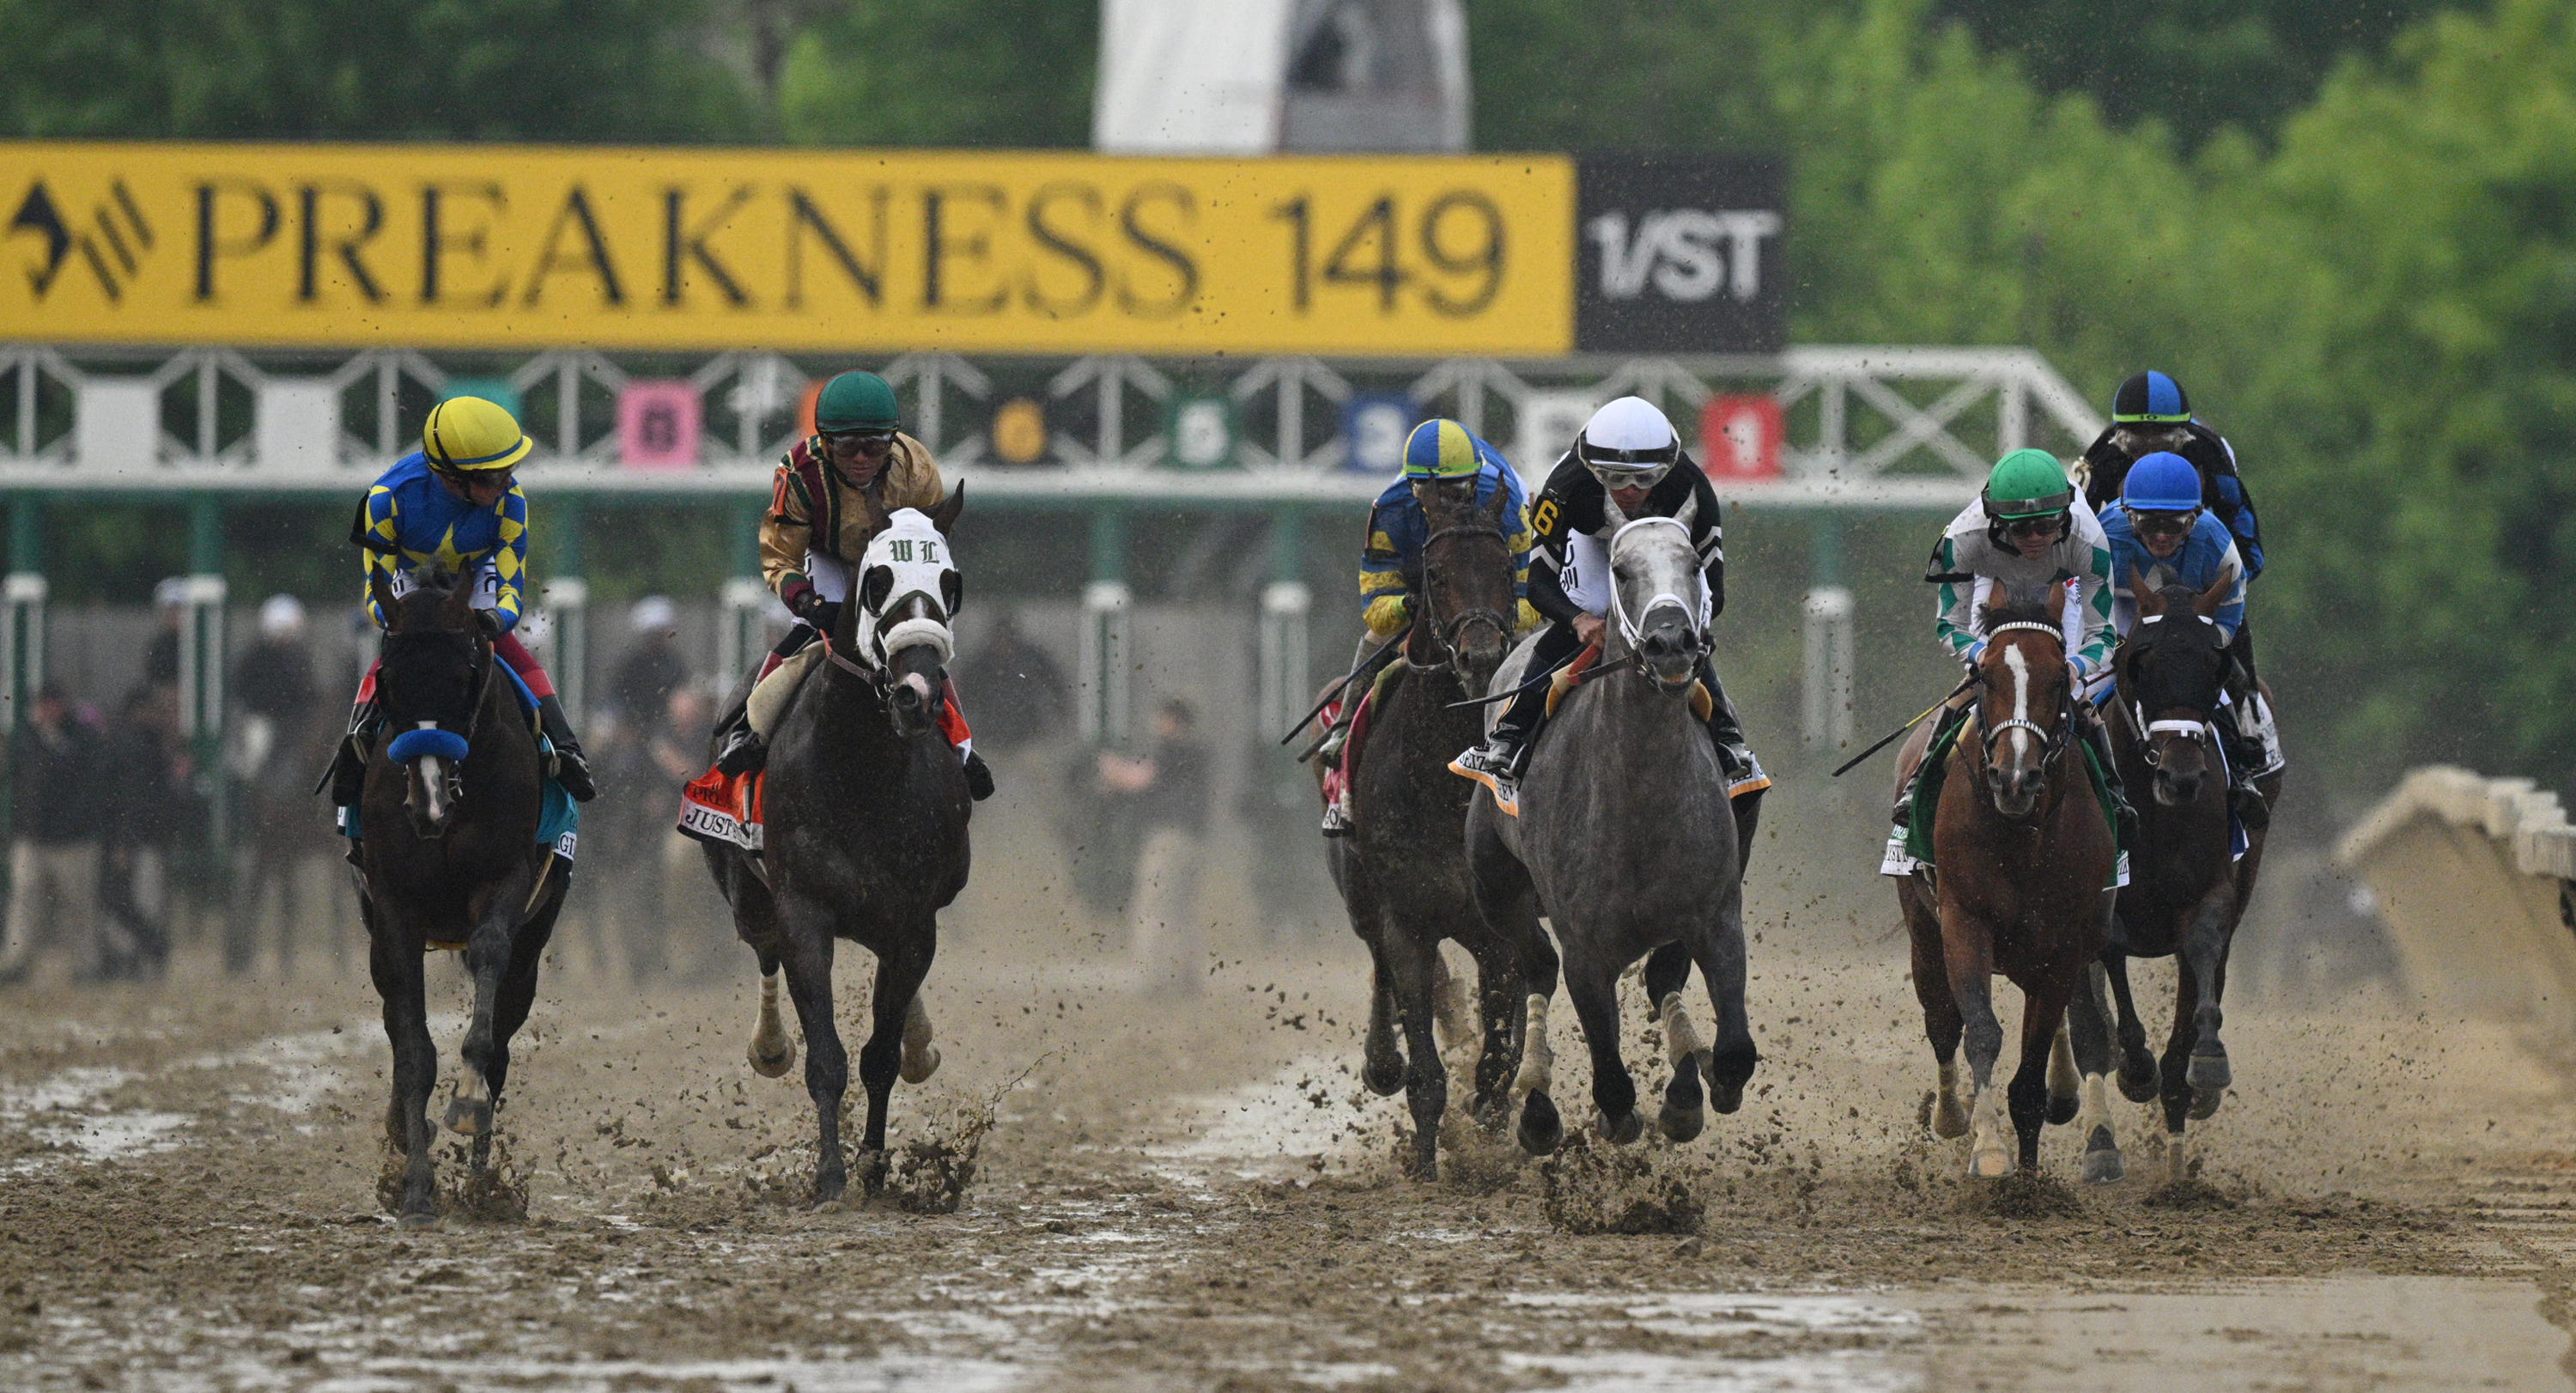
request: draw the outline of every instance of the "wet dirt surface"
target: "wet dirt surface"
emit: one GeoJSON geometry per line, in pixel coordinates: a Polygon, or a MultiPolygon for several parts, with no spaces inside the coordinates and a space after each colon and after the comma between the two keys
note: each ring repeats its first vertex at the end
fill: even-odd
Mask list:
{"type": "MultiPolygon", "coordinates": [[[[526,1215],[398,1234],[376,1201],[387,1052],[363,975],[226,984],[193,959],[158,988],[21,987],[0,995],[0,1388],[363,1390],[1408,1389],[2529,1388],[2564,1384],[2576,1280],[2576,1106],[2567,1074],[2495,1027],[2444,1022],[2366,995],[2317,1011],[2230,1004],[2238,1089],[2194,1138],[2195,1185],[2174,1204],[2147,1112],[2118,1105],[2131,1179],[2077,1189],[2072,1130],[2050,1129],[2042,1159],[2068,1200],[1999,1204],[1917,1120],[1932,1075],[1898,945],[1866,923],[1790,936],[1776,910],[1755,953],[1752,1014],[1765,1058],[1743,1109],[1686,1146],[1640,1143],[1641,1175],[1605,1182],[1686,1194],[1702,1212],[1644,1234],[1571,1235],[1549,1220],[1548,1177],[1504,1147],[1462,1136],[1439,1184],[1402,1179],[1394,1160],[1402,1109],[1356,1083],[1366,959],[1352,939],[1222,952],[1195,998],[1143,1002],[1075,929],[1012,924],[967,906],[927,989],[946,1064],[928,1085],[897,1088],[894,1138],[974,1143],[976,1174],[954,1214],[803,1207],[814,1125],[800,1079],[760,1080],[742,1062],[756,996],[747,952],[735,986],[639,991],[566,970],[547,979],[499,1120],[526,1215]]],[[[1580,1037],[1560,1019],[1556,1097],[1576,1128],[1591,1114],[1580,1037]]],[[[463,975],[446,959],[432,971],[443,1086],[462,1027],[463,975]]],[[[1647,1091],[1667,1077],[1632,985],[1625,1053],[1647,1091]]],[[[864,1020],[863,954],[845,954],[839,978],[844,1032],[864,1020]]],[[[2142,972],[2142,1002],[2170,979],[2142,972]]]]}

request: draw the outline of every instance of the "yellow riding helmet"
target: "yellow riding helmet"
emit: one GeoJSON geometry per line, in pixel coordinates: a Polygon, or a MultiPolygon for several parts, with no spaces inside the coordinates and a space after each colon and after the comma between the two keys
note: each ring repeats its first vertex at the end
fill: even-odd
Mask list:
{"type": "Polygon", "coordinates": [[[532,443],[509,412],[500,405],[479,397],[459,396],[441,402],[432,408],[423,429],[423,451],[433,468],[449,471],[479,472],[511,469],[531,452],[532,443]]]}

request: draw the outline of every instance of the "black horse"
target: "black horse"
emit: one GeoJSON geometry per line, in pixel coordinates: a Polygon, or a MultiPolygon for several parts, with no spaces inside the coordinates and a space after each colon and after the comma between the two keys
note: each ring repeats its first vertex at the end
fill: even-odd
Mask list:
{"type": "Polygon", "coordinates": [[[479,1174],[487,1164],[494,1115],[507,1076],[510,1038],[530,1013],[542,954],[568,888],[571,866],[537,843],[541,788],[538,742],[469,606],[472,587],[434,578],[396,599],[380,576],[371,586],[387,626],[375,693],[384,730],[366,774],[360,813],[361,910],[371,942],[371,968],[393,1053],[393,1086],[387,1133],[405,1160],[399,1221],[404,1228],[431,1227],[438,1219],[427,1107],[438,1068],[424,1005],[424,955],[431,947],[461,947],[475,984],[475,1004],[446,1125],[473,1138],[472,1166],[479,1174]]]}
{"type": "MultiPolygon", "coordinates": [[[[2124,785],[2153,792],[2139,803],[2140,824],[2129,884],[2118,893],[2112,937],[2087,991],[2078,993],[2068,1015],[2069,1032],[2084,1083],[2080,1129],[2086,1137],[2085,1179],[2108,1181],[2125,1173],[2100,1076],[2110,1067],[2110,995],[2117,1003],[2120,1091],[2133,1101],[2160,1100],[2166,1121],[2169,1176],[2183,1176],[2185,1123],[2214,1115],[2232,1081],[2220,1003],[2230,948],[2259,871],[2265,828],[2249,828],[2246,856],[2230,858],[2229,784],[2213,722],[2231,717],[2219,704],[2232,653],[2213,621],[2231,581],[2223,577],[2202,593],[2178,584],[2155,590],[2141,576],[2133,579],[2139,619],[2114,654],[2117,689],[2107,720],[2124,785]],[[2128,958],[2178,957],[2176,1012],[2162,1061],[2149,1051],[2127,977],[2128,958]]],[[[2278,783],[2267,780],[2266,799],[2278,799],[2278,783]]]]}
{"type": "Polygon", "coordinates": [[[831,975],[836,939],[849,939],[876,955],[872,1034],[860,1052],[860,1076],[869,1101],[861,1154],[863,1181],[872,1189],[881,1178],[888,1102],[897,1073],[918,1084],[936,1068],[938,1056],[917,994],[935,955],[938,911],[952,902],[967,881],[969,796],[961,761],[939,733],[950,620],[962,592],[957,570],[937,554],[964,501],[961,487],[928,516],[936,536],[907,535],[905,509],[868,549],[853,594],[832,622],[827,660],[806,678],[770,738],[764,789],[765,851],[756,857],[732,845],[708,843],[709,865],[763,974],[761,1017],[749,1052],[754,1069],[770,1078],[784,1074],[795,1056],[777,1015],[781,966],[808,1046],[805,1080],[818,1114],[819,1140],[813,1195],[817,1205],[838,1200],[847,1183],[839,1120],[849,1069],[834,1019],[831,975]]]}
{"type": "MultiPolygon", "coordinates": [[[[1415,600],[1404,663],[1382,680],[1361,748],[1346,750],[1354,825],[1352,836],[1327,840],[1327,861],[1356,933],[1371,950],[1374,979],[1363,1078],[1381,1096],[1405,1090],[1415,1123],[1413,1171],[1420,1180],[1436,1179],[1437,1132],[1447,1102],[1446,1072],[1432,1035],[1441,940],[1456,939],[1478,960],[1484,1045],[1476,1065],[1474,1115],[1498,1129],[1508,1106],[1507,1085],[1519,1064],[1524,968],[1513,948],[1487,929],[1470,888],[1461,830],[1473,784],[1449,772],[1448,760],[1483,737],[1482,709],[1456,705],[1482,696],[1506,652],[1518,601],[1505,531],[1510,497],[1498,486],[1489,505],[1477,506],[1469,483],[1421,486],[1429,535],[1408,587],[1415,600]],[[1399,1019],[1407,1043],[1399,1052],[1394,1036],[1399,1019]]],[[[1547,957],[1547,980],[1553,985],[1554,955],[1543,934],[1530,936],[1547,957]]]]}

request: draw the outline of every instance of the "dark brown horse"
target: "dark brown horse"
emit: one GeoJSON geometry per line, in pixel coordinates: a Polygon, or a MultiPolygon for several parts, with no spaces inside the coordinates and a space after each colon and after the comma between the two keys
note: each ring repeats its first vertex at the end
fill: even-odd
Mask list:
{"type": "Polygon", "coordinates": [[[858,1061],[868,1104],[860,1156],[863,1184],[873,1190],[882,1175],[889,1099],[897,1075],[918,1084],[937,1067],[938,1055],[918,994],[936,953],[937,913],[960,894],[969,873],[968,790],[959,756],[939,734],[951,620],[963,588],[944,539],[965,501],[961,488],[927,516],[900,509],[864,557],[830,632],[827,659],[806,676],[771,735],[765,786],[766,848],[758,857],[728,844],[708,843],[709,865],[763,974],[761,1013],[749,1054],[757,1073],[782,1076],[795,1058],[776,1006],[781,969],[807,1044],[805,1080],[820,1126],[813,1196],[817,1205],[839,1200],[848,1180],[839,1134],[849,1062],[834,1021],[832,971],[837,940],[847,939],[874,953],[873,1028],[858,1061]]]}
{"type": "MultiPolygon", "coordinates": [[[[2213,619],[2225,598],[2227,578],[2198,594],[2180,585],[2157,591],[2135,577],[2138,620],[2115,653],[2116,691],[2108,717],[2113,748],[2126,787],[2153,791],[2140,801],[2139,841],[2093,989],[2080,994],[2068,1016],[2076,1059],[2085,1076],[2080,1129],[2086,1137],[2085,1179],[2113,1180],[2124,1172],[2100,1078],[2110,1061],[2105,985],[2117,1000],[2121,1092],[2135,1102],[2161,1098],[2167,1126],[2169,1176],[2182,1176],[2185,1121],[2213,1116],[2232,1080],[2219,1009],[2230,945],[2259,871],[2264,828],[2249,829],[2246,856],[2231,861],[2228,784],[2213,722],[2230,718],[2219,702],[2231,658],[2213,619]],[[2162,1063],[2149,1051],[2127,978],[2128,957],[2179,956],[2175,1013],[2162,1063]]],[[[2277,782],[2264,793],[2277,799],[2277,782]]]]}
{"type": "Polygon", "coordinates": [[[1987,644],[1975,670],[1974,710],[1950,750],[1935,815],[1933,868],[1901,879],[1897,890],[1912,942],[1912,976],[1941,1078],[1935,1131],[1944,1136],[1971,1135],[1969,1174],[1993,1177],[2036,1165],[2040,1127],[2075,1115],[2074,1098],[2052,1098],[2050,1056],[2086,967],[2105,946],[2115,841],[2084,767],[2056,587],[2015,601],[2000,591],[1983,617],[1987,644]],[[2009,1086],[2009,1116],[2019,1151],[2005,1147],[2003,1104],[1992,1078],[2003,1034],[1991,997],[1991,977],[2000,971],[2025,997],[2019,1066],[2009,1086]],[[1972,1097],[1960,1108],[1955,1054],[1965,1034],[1972,1097]]]}
{"type": "Polygon", "coordinates": [[[1518,1061],[1523,989],[1520,957],[1486,929],[1468,882],[1461,831],[1473,784],[1448,772],[1448,760],[1483,737],[1482,709],[1455,705],[1483,695],[1508,646],[1518,602],[1506,532],[1516,528],[1507,492],[1496,486],[1489,505],[1475,503],[1473,479],[1417,484],[1428,530],[1417,574],[1407,577],[1414,609],[1403,662],[1382,682],[1363,736],[1342,755],[1351,775],[1352,836],[1327,840],[1328,864],[1357,934],[1370,949],[1374,982],[1362,1078],[1382,1096],[1404,1089],[1415,1123],[1413,1170],[1419,1179],[1437,1178],[1437,1135],[1447,1099],[1446,1070],[1432,1034],[1441,940],[1453,938],[1477,958],[1484,1041],[1476,1064],[1473,1115],[1499,1128],[1518,1061]]]}
{"type": "Polygon", "coordinates": [[[370,936],[371,968],[394,1058],[388,1138],[405,1158],[399,1223],[408,1229],[437,1223],[428,1104],[437,1070],[424,1001],[424,953],[432,947],[460,945],[476,989],[447,1126],[472,1136],[472,1169],[482,1172],[510,1060],[509,1041],[531,1011],[541,958],[569,885],[570,865],[538,843],[541,780],[536,739],[468,605],[472,587],[432,579],[396,600],[380,575],[371,588],[387,624],[376,694],[383,730],[367,770],[360,812],[361,909],[370,936]]]}

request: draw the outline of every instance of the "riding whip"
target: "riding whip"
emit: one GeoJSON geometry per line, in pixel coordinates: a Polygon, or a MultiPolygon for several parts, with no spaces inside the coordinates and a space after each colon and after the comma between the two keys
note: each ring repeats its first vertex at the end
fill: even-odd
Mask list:
{"type": "Polygon", "coordinates": [[[1867,748],[1832,772],[1832,777],[1839,777],[1904,735],[1916,725],[1973,685],[1976,679],[1972,674],[1925,710],[1867,748]]]}
{"type": "Polygon", "coordinates": [[[1328,689],[1322,699],[1277,742],[1283,746],[1294,739],[1353,682],[1383,666],[1402,647],[1402,634],[1390,638],[1358,663],[1352,670],[1328,689]]]}

